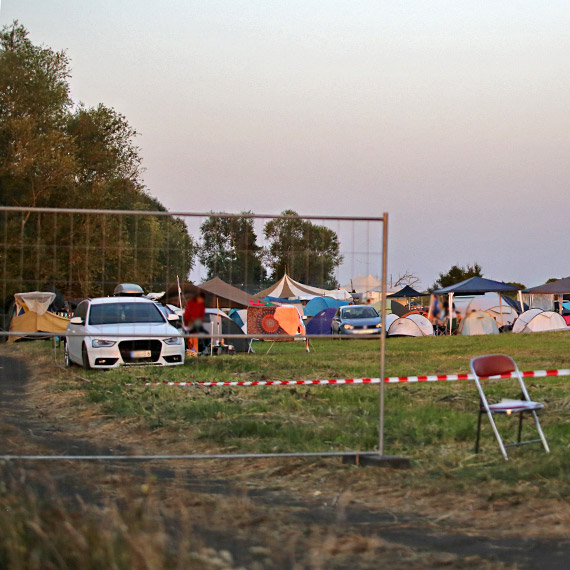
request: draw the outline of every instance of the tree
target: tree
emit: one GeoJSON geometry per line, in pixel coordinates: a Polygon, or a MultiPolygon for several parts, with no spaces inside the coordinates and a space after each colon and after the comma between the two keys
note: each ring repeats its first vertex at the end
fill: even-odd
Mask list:
{"type": "MultiPolygon", "coordinates": [[[[15,22],[0,31],[0,204],[8,206],[78,208],[167,211],[160,202],[149,195],[143,183],[140,152],[134,141],[137,134],[121,113],[101,104],[93,108],[74,107],[69,94],[69,61],[65,53],[33,45],[24,27],[15,22]]],[[[38,289],[47,281],[53,282],[69,296],[108,295],[119,281],[134,281],[149,289],[163,289],[179,275],[186,278],[193,265],[197,249],[183,221],[171,216],[98,215],[85,213],[48,215],[28,212],[2,216],[2,229],[8,243],[0,252],[0,265],[3,269],[4,292],[9,296],[18,290],[38,289]]]]}
{"type": "Polygon", "coordinates": [[[393,288],[398,289],[403,287],[407,285],[413,288],[417,288],[421,282],[420,278],[414,273],[408,270],[407,270],[399,275],[393,283],[393,288]]]}
{"type": "Polygon", "coordinates": [[[264,235],[269,243],[265,250],[265,257],[271,270],[271,276],[273,280],[280,278],[284,273],[288,273],[292,278],[317,287],[330,288],[335,287],[335,280],[334,271],[342,262],[338,237],[336,233],[328,227],[314,224],[309,221],[301,219],[294,210],[286,210],[281,214],[288,217],[272,219],[265,224],[264,235]]]}
{"type": "Polygon", "coordinates": [[[483,277],[481,265],[474,263],[472,266],[468,265],[464,267],[457,265],[453,265],[446,273],[440,273],[438,278],[429,290],[431,291],[452,285],[473,277],[483,277]]]}
{"type": "Polygon", "coordinates": [[[248,216],[252,212],[242,212],[240,217],[209,216],[200,226],[202,239],[199,258],[202,264],[206,267],[208,280],[217,277],[231,284],[250,290],[258,289],[265,281],[266,273],[262,263],[262,248],[258,245],[252,218],[248,216]]]}

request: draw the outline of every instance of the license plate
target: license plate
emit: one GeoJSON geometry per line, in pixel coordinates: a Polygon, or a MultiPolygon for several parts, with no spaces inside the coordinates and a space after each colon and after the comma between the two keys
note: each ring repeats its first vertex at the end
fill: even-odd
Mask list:
{"type": "Polygon", "coordinates": [[[374,329],[357,329],[353,331],[353,334],[369,334],[374,332],[374,329]]]}
{"type": "Polygon", "coordinates": [[[131,351],[130,355],[132,359],[141,358],[150,358],[151,356],[151,350],[134,350],[136,351],[131,351]]]}

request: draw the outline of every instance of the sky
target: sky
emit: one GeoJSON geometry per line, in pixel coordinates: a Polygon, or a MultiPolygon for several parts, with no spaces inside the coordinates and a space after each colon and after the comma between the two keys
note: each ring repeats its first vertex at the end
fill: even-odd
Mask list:
{"type": "MultiPolygon", "coordinates": [[[[0,25],[17,19],[29,30],[32,41],[69,52],[73,98],[91,107],[101,102],[123,113],[138,132],[148,190],[171,210],[276,213],[289,208],[306,215],[389,215],[389,272],[395,276],[407,269],[419,276],[425,288],[452,265],[480,263],[487,278],[537,285],[549,278],[570,275],[568,195],[570,173],[570,1],[450,1],[251,0],[1,0],[0,25]]],[[[370,249],[365,261],[349,253],[338,277],[342,281],[359,272],[380,273],[378,229],[357,225],[340,228],[344,251],[370,249]]]]}

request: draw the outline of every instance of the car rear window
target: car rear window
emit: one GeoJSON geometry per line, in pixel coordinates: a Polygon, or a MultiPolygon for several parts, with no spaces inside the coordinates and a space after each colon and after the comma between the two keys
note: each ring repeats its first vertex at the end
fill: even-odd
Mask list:
{"type": "Polygon", "coordinates": [[[117,302],[119,303],[92,304],[90,312],[89,319],[89,325],[119,324],[152,323],[163,323],[165,320],[159,308],[152,303],[117,302]]]}

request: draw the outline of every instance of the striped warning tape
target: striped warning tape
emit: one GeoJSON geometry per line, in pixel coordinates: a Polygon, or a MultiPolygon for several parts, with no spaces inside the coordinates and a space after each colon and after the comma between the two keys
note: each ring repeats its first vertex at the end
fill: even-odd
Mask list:
{"type": "MultiPolygon", "coordinates": [[[[282,380],[248,381],[213,381],[177,382],[173,381],[153,382],[146,382],[144,386],[156,386],[161,385],[187,387],[195,386],[210,387],[218,387],[227,386],[231,387],[244,386],[285,386],[308,385],[342,385],[365,384],[381,384],[381,378],[355,378],[350,379],[308,380],[282,380]]],[[[384,378],[384,383],[404,383],[427,382],[473,380],[473,374],[447,374],[445,375],[411,376],[391,377],[384,378]]],[[[522,372],[523,377],[528,378],[563,376],[570,376],[570,369],[557,369],[551,370],[526,371],[522,372]]],[[[490,377],[490,379],[515,378],[515,373],[509,373],[490,377]]]]}

